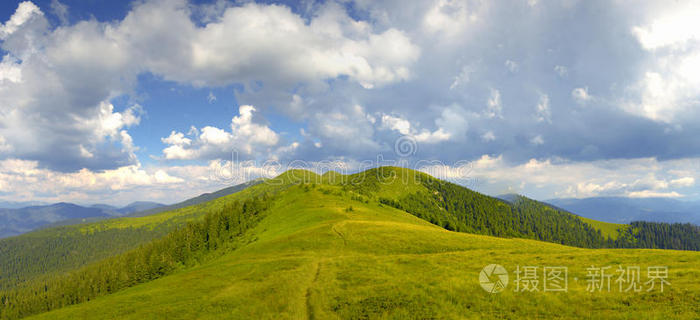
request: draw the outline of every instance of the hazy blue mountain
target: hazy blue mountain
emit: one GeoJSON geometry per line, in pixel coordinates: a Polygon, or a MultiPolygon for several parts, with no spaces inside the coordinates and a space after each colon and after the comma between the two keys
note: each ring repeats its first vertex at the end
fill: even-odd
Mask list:
{"type": "Polygon", "coordinates": [[[166,206],[165,204],[158,203],[154,202],[142,201],[138,201],[128,204],[127,206],[117,209],[118,212],[122,214],[127,214],[144,211],[153,209],[166,206]]]}
{"type": "Polygon", "coordinates": [[[105,204],[95,204],[88,207],[93,208],[101,209],[105,211],[114,212],[115,216],[118,213],[119,207],[109,205],[105,204]]]}
{"type": "Polygon", "coordinates": [[[172,205],[163,206],[143,211],[139,211],[127,215],[129,216],[145,216],[167,211],[173,210],[210,201],[227,195],[235,193],[247,188],[258,184],[264,181],[263,179],[257,179],[234,186],[226,188],[210,193],[205,193],[201,195],[172,205]]]}
{"type": "Polygon", "coordinates": [[[27,207],[32,206],[37,206],[48,205],[49,203],[38,201],[26,201],[22,202],[8,201],[0,201],[0,209],[15,209],[27,207]]]}
{"type": "Polygon", "coordinates": [[[113,215],[111,213],[100,208],[85,207],[69,203],[58,203],[56,204],[41,206],[33,206],[15,209],[0,209],[0,238],[18,235],[38,228],[65,220],[90,218],[97,217],[108,217],[113,215]]]}
{"type": "Polygon", "coordinates": [[[121,216],[139,211],[147,210],[163,206],[163,204],[152,202],[135,202],[121,208],[103,204],[98,204],[87,207],[69,203],[59,203],[48,205],[30,206],[19,208],[0,208],[0,238],[13,236],[28,232],[40,228],[50,226],[66,225],[94,221],[102,219],[121,216]]]}
{"type": "Polygon", "coordinates": [[[677,223],[689,223],[700,224],[700,202],[695,202],[664,198],[636,198],[614,197],[594,197],[579,199],[568,198],[560,199],[551,199],[546,202],[574,213],[591,219],[614,223],[628,223],[632,221],[644,221],[677,223]]]}
{"type": "MultiPolygon", "coordinates": [[[[240,191],[248,187],[258,184],[263,181],[259,179],[227,188],[211,193],[206,193],[194,198],[172,205],[166,205],[154,202],[137,201],[120,208],[104,204],[97,204],[89,206],[84,206],[68,203],[60,203],[48,205],[31,206],[20,208],[0,208],[0,238],[10,237],[31,231],[43,227],[65,225],[96,221],[102,219],[124,216],[143,216],[184,207],[205,202],[240,191]]],[[[16,204],[18,202],[5,202],[16,204]]]]}

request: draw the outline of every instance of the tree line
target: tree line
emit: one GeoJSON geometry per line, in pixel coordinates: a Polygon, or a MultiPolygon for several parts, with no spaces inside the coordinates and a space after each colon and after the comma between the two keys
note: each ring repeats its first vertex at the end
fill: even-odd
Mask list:
{"type": "Polygon", "coordinates": [[[430,197],[422,193],[409,194],[397,200],[380,198],[380,203],[403,210],[425,220],[449,230],[463,232],[503,237],[512,237],[532,239],[586,248],[650,248],[688,250],[700,250],[700,227],[688,224],[675,224],[648,222],[632,222],[629,227],[618,230],[619,236],[615,239],[603,236],[601,232],[575,215],[540,202],[518,196],[512,203],[487,196],[455,184],[438,180],[431,177],[423,177],[421,182],[430,192],[430,197]]]}

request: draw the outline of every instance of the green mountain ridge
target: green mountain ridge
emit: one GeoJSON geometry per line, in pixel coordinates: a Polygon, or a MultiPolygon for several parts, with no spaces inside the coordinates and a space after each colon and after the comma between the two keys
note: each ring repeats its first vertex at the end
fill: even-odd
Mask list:
{"type": "Polygon", "coordinates": [[[348,176],[296,170],[205,204],[139,218],[126,218],[81,226],[85,234],[105,230],[127,230],[188,216],[186,223],[147,245],[93,265],[49,278],[36,280],[13,291],[0,292],[0,300],[6,307],[0,311],[0,318],[11,318],[54,310],[36,317],[51,319],[171,318],[408,319],[441,318],[516,318],[535,315],[540,318],[591,317],[603,311],[612,318],[657,317],[691,318],[700,311],[700,299],[693,275],[699,275],[700,253],[684,251],[585,249],[519,238],[546,240],[552,242],[588,240],[587,236],[603,238],[600,230],[574,216],[524,197],[513,205],[408,169],[383,167],[348,176]],[[511,271],[520,265],[554,266],[569,265],[572,278],[585,279],[587,266],[604,264],[649,266],[664,263],[669,267],[674,284],[666,294],[653,292],[634,295],[608,293],[598,297],[586,292],[586,281],[572,283],[570,294],[504,292],[492,296],[479,287],[478,276],[480,269],[491,263],[500,263],[511,271]],[[548,231],[581,230],[577,236],[562,237],[548,231]],[[190,215],[196,209],[207,214],[190,215]]]}

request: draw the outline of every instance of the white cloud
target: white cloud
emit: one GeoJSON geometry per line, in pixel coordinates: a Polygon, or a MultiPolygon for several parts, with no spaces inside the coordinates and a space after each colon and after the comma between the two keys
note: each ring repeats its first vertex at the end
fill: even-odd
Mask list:
{"type": "Polygon", "coordinates": [[[631,29],[633,33],[645,49],[652,50],[670,46],[675,47],[686,45],[689,41],[696,40],[700,40],[700,4],[694,1],[682,1],[666,7],[648,24],[641,26],[636,26],[631,29]]]}
{"type": "Polygon", "coordinates": [[[403,135],[408,135],[411,131],[411,123],[407,120],[402,118],[384,114],[381,118],[382,127],[392,130],[397,131],[403,135]]]}
{"type": "Polygon", "coordinates": [[[485,141],[494,141],[496,138],[495,133],[494,135],[493,131],[486,131],[482,136],[482,140],[485,141]]]}
{"type": "Polygon", "coordinates": [[[30,1],[26,1],[19,3],[18,8],[8,21],[3,24],[0,24],[0,40],[6,40],[9,36],[17,31],[22,25],[26,23],[31,19],[37,16],[43,16],[43,14],[39,8],[34,4],[30,1]]]}
{"type": "Polygon", "coordinates": [[[549,96],[545,94],[540,94],[539,102],[536,107],[536,117],[537,121],[551,123],[551,112],[550,105],[549,96]]]}
{"type": "Polygon", "coordinates": [[[211,126],[206,126],[199,130],[193,127],[188,134],[193,138],[186,138],[184,133],[172,131],[168,137],[160,139],[162,142],[168,145],[163,151],[165,159],[204,159],[225,158],[233,152],[240,152],[248,156],[254,156],[261,152],[272,151],[270,148],[278,145],[279,135],[267,126],[253,122],[253,115],[256,110],[253,106],[244,105],[239,107],[239,115],[233,117],[231,123],[231,132],[211,126]]]}
{"type": "MultiPolygon", "coordinates": [[[[432,132],[426,129],[417,129],[406,119],[399,117],[383,114],[381,118],[381,128],[396,131],[403,135],[412,137],[416,142],[431,143],[429,144],[436,143],[448,140],[452,137],[452,134],[442,127],[432,132]]],[[[438,123],[446,124],[446,120],[443,116],[435,122],[438,123]]]]}
{"type": "Polygon", "coordinates": [[[68,24],[68,6],[62,3],[58,0],[51,0],[50,7],[55,15],[58,17],[62,25],[64,25],[68,24]]]}
{"type": "Polygon", "coordinates": [[[568,68],[564,66],[558,65],[557,64],[554,68],[554,71],[562,78],[567,76],[568,74],[568,68]]]}
{"type": "Polygon", "coordinates": [[[432,143],[436,143],[444,141],[449,140],[451,136],[448,132],[445,132],[443,128],[439,128],[432,132],[427,130],[423,130],[419,133],[413,136],[417,142],[432,143]]]}
{"type": "Polygon", "coordinates": [[[366,88],[370,88],[408,79],[410,75],[410,65],[420,56],[420,51],[402,31],[391,28],[376,34],[367,23],[355,21],[338,5],[328,2],[307,24],[303,19],[284,6],[249,3],[241,6],[228,8],[215,20],[200,28],[191,21],[185,6],[177,2],[169,1],[167,6],[147,4],[139,6],[126,18],[121,27],[130,32],[137,50],[148,50],[151,45],[145,41],[165,36],[173,41],[165,43],[164,51],[181,53],[165,61],[159,56],[147,56],[149,68],[167,79],[199,85],[215,85],[262,80],[272,83],[283,83],[292,84],[298,81],[316,81],[343,76],[348,76],[366,88]],[[143,32],[141,25],[150,25],[149,29],[143,32]],[[153,26],[153,21],[163,22],[153,26]]]}
{"type": "Polygon", "coordinates": [[[456,76],[455,76],[453,81],[449,88],[451,90],[456,88],[462,85],[469,83],[470,79],[470,74],[474,72],[473,68],[470,66],[463,66],[460,71],[460,73],[456,76]]]}
{"type": "Polygon", "coordinates": [[[5,187],[0,191],[9,193],[18,198],[29,199],[35,199],[35,194],[44,194],[51,200],[67,199],[60,196],[81,194],[82,199],[75,200],[89,200],[93,193],[100,192],[128,191],[134,188],[183,182],[184,180],[170,175],[161,169],[151,173],[138,166],[127,166],[100,172],[96,172],[84,169],[71,173],[62,173],[40,168],[38,162],[14,159],[0,160],[0,180],[5,187]]]}
{"type": "Polygon", "coordinates": [[[537,135],[530,139],[530,143],[537,146],[542,145],[543,145],[545,141],[544,140],[542,136],[543,135],[537,135]]]}
{"type": "Polygon", "coordinates": [[[571,94],[573,99],[578,103],[582,105],[585,104],[593,98],[589,93],[588,91],[588,87],[583,87],[585,88],[576,88],[572,90],[571,94]]]}
{"type": "Polygon", "coordinates": [[[8,152],[8,153],[12,151],[12,146],[8,145],[4,137],[0,135],[0,152],[8,152]]]}
{"type": "MultiPolygon", "coordinates": [[[[404,32],[394,28],[376,29],[369,23],[352,19],[341,5],[330,3],[320,6],[308,22],[285,6],[248,3],[237,6],[224,6],[203,24],[193,20],[193,10],[199,13],[199,7],[182,0],[155,0],[135,3],[122,21],[100,22],[93,19],[52,29],[41,10],[30,2],[22,2],[9,20],[0,25],[0,41],[5,54],[0,64],[0,132],[12,153],[1,156],[35,160],[54,169],[70,171],[86,167],[93,169],[112,168],[137,161],[132,152],[138,148],[125,129],[132,125],[127,118],[129,112],[106,108],[114,98],[130,93],[137,84],[137,74],[149,72],[165,79],[198,86],[219,86],[239,83],[248,86],[252,83],[264,83],[265,89],[285,92],[302,84],[323,87],[324,80],[342,78],[370,89],[410,79],[412,65],[420,55],[420,50],[404,32]],[[61,146],[60,160],[56,156],[56,147],[61,146]]],[[[251,144],[276,144],[277,134],[253,123],[234,123],[236,136],[245,152],[251,152],[251,144]],[[250,143],[243,142],[243,137],[250,138],[250,143]]],[[[67,7],[55,0],[51,6],[60,19],[67,18],[67,7]]],[[[183,146],[174,146],[169,154],[179,157],[191,157],[183,146]]],[[[213,94],[207,98],[212,103],[213,94]]]]}
{"type": "Polygon", "coordinates": [[[3,57],[2,61],[0,61],[0,85],[4,81],[9,81],[17,83],[22,81],[22,79],[20,66],[17,60],[12,58],[9,54],[3,57]]]}
{"type": "Polygon", "coordinates": [[[700,40],[700,4],[690,1],[653,9],[657,11],[653,18],[649,21],[633,27],[631,31],[638,41],[652,58],[646,65],[642,66],[643,76],[628,89],[640,98],[634,99],[623,104],[623,108],[630,113],[648,118],[656,121],[669,123],[681,120],[680,115],[697,108],[700,104],[698,97],[700,93],[700,50],[697,45],[700,40]]]}
{"type": "Polygon", "coordinates": [[[681,177],[683,178],[674,179],[670,181],[670,185],[674,186],[675,187],[690,187],[694,185],[695,185],[695,179],[692,177],[681,177]]]}
{"type": "Polygon", "coordinates": [[[510,60],[506,60],[504,64],[508,70],[512,73],[516,73],[519,69],[519,65],[517,62],[510,60]]]}
{"type": "MultiPolygon", "coordinates": [[[[470,185],[480,191],[495,195],[511,192],[519,192],[537,199],[564,198],[570,197],[579,198],[602,196],[643,197],[686,197],[683,188],[694,186],[695,176],[678,176],[678,175],[698,172],[700,168],[700,158],[661,161],[651,158],[605,160],[586,162],[577,162],[554,158],[541,160],[531,159],[525,163],[513,164],[506,162],[502,155],[494,156],[484,155],[470,162],[468,166],[460,165],[471,170],[453,171],[464,175],[447,177],[459,181],[467,181],[470,185]],[[524,190],[520,187],[523,183],[530,187],[524,190]],[[475,186],[470,184],[475,181],[483,181],[475,186]]],[[[458,168],[451,166],[453,170],[458,168]]]]}
{"type": "Polygon", "coordinates": [[[88,158],[93,158],[94,156],[94,154],[89,151],[82,145],[80,145],[79,148],[81,157],[88,158]]]}
{"type": "Polygon", "coordinates": [[[172,131],[169,137],[165,138],[161,138],[161,142],[171,145],[190,145],[192,141],[191,139],[185,137],[183,133],[172,131]]]}
{"type": "Polygon", "coordinates": [[[478,20],[478,11],[474,8],[468,7],[467,1],[442,0],[434,1],[434,6],[428,9],[423,18],[422,26],[428,34],[437,34],[443,37],[454,37],[461,34],[469,24],[478,20]]]}
{"type": "Polygon", "coordinates": [[[490,92],[490,96],[487,101],[487,108],[484,114],[489,118],[503,118],[502,111],[502,107],[501,96],[500,91],[495,89],[491,88],[490,92]]]}
{"type": "Polygon", "coordinates": [[[239,116],[233,117],[231,127],[234,135],[234,139],[247,141],[252,144],[257,144],[267,146],[272,146],[277,144],[279,139],[278,135],[268,127],[258,124],[252,122],[253,112],[257,110],[253,106],[246,105],[239,107],[239,116]]]}
{"type": "Polygon", "coordinates": [[[210,91],[207,97],[207,102],[210,104],[215,103],[217,99],[216,95],[214,95],[214,93],[210,91]]]}
{"type": "Polygon", "coordinates": [[[38,162],[14,159],[0,160],[0,192],[8,194],[10,198],[19,201],[31,200],[51,202],[66,201],[88,204],[101,203],[123,205],[138,200],[158,201],[164,203],[174,203],[203,193],[248,181],[260,177],[272,177],[280,173],[271,168],[225,161],[211,161],[203,165],[172,166],[166,167],[142,167],[136,164],[98,172],[85,169],[69,173],[58,172],[39,167],[38,162]]]}
{"type": "Polygon", "coordinates": [[[674,191],[668,192],[659,192],[647,190],[642,190],[644,191],[635,191],[626,193],[627,198],[628,197],[635,198],[677,198],[682,197],[682,195],[674,191]]]}

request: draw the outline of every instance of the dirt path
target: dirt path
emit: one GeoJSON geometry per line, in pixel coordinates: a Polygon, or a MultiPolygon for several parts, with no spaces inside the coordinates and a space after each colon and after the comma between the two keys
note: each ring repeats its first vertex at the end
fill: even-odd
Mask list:
{"type": "Polygon", "coordinates": [[[321,262],[317,261],[314,266],[315,270],[315,274],[313,280],[307,289],[305,297],[306,301],[306,305],[308,320],[312,320],[316,319],[316,317],[310,300],[312,292],[311,291],[314,286],[316,283],[319,277],[321,268],[321,262]]]}

